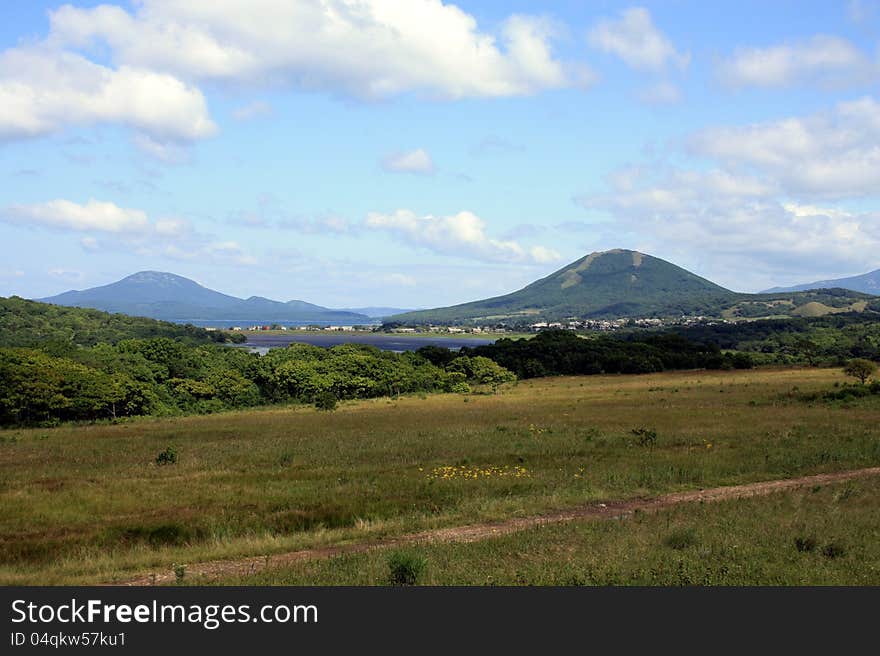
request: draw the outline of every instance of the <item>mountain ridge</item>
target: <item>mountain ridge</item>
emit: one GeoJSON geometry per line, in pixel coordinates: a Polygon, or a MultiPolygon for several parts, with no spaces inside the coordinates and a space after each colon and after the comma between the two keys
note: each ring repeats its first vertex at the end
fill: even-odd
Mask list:
{"type": "Polygon", "coordinates": [[[112,283],[83,290],[70,290],[57,295],[33,300],[64,306],[81,307],[169,321],[215,321],[222,320],[248,322],[309,321],[351,323],[370,323],[370,318],[363,314],[336,310],[299,300],[282,302],[258,296],[243,299],[210,289],[190,279],[172,273],[156,271],[140,271],[112,283]]]}
{"type": "Polygon", "coordinates": [[[873,295],[880,295],[880,269],[861,274],[844,278],[825,280],[786,287],[774,287],[760,293],[773,293],[797,291],[805,291],[817,289],[841,288],[873,295]]]}

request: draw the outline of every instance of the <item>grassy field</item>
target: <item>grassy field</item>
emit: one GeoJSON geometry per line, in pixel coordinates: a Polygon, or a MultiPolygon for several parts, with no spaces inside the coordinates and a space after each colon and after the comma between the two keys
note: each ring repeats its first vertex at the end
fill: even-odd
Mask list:
{"type": "Polygon", "coordinates": [[[425,565],[416,583],[432,585],[880,585],[880,523],[876,514],[880,503],[880,476],[756,498],[680,506],[657,513],[637,513],[632,519],[577,522],[529,529],[515,534],[464,544],[431,544],[403,549],[384,549],[303,563],[251,575],[221,578],[211,582],[228,585],[387,585],[391,580],[390,557],[421,560],[425,565]]]}
{"type": "Polygon", "coordinates": [[[848,403],[803,403],[793,393],[828,389],[845,379],[839,371],[820,368],[546,379],[522,382],[493,395],[443,395],[351,402],[330,413],[294,406],[208,416],[0,432],[0,584],[108,582],[181,563],[281,552],[301,548],[364,541],[426,529],[542,512],[600,499],[616,499],[877,465],[880,461],[879,399],[875,396],[848,403]],[[178,464],[158,466],[155,457],[170,445],[177,451],[178,464]]]}

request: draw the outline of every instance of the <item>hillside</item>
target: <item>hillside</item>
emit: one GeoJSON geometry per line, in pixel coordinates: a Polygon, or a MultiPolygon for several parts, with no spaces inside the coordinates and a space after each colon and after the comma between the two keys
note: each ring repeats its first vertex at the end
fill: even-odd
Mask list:
{"type": "Polygon", "coordinates": [[[769,289],[761,293],[774,293],[796,291],[802,291],[819,289],[838,288],[874,295],[880,295],[880,269],[863,274],[840,279],[816,281],[816,282],[787,287],[776,287],[769,289]]]}
{"type": "Polygon", "coordinates": [[[746,319],[773,316],[817,316],[837,312],[864,311],[873,297],[846,290],[829,290],[756,295],[733,292],[664,260],[634,251],[616,249],[591,254],[511,294],[449,307],[405,313],[392,317],[388,320],[406,324],[503,322],[515,324],[570,319],[610,319],[614,318],[702,316],[746,319]]]}
{"type": "Polygon", "coordinates": [[[392,320],[404,322],[455,322],[473,320],[535,319],[554,320],[570,317],[589,318],[610,318],[636,316],[704,314],[734,298],[734,293],[661,259],[628,250],[614,250],[588,255],[518,291],[505,295],[446,308],[413,312],[395,316],[392,320]]]}
{"type": "Polygon", "coordinates": [[[0,347],[27,347],[44,345],[48,342],[58,342],[82,346],[92,346],[99,343],[113,344],[123,339],[160,337],[183,338],[205,343],[225,339],[227,333],[207,331],[197,327],[165,322],[147,318],[113,314],[91,309],[66,307],[31,301],[16,297],[0,298],[0,347]]]}
{"type": "Polygon", "coordinates": [[[212,290],[184,277],[164,272],[142,271],[114,283],[81,291],[70,291],[51,297],[36,300],[59,305],[93,308],[106,311],[178,322],[227,320],[231,322],[278,322],[285,321],[308,322],[366,323],[370,321],[366,315],[350,312],[333,310],[299,300],[294,300],[284,303],[257,296],[242,299],[212,290]]]}

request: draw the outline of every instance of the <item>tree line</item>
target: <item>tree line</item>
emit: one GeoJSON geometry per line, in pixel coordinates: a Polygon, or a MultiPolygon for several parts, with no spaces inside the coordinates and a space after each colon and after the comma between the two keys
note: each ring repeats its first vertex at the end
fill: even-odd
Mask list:
{"type": "MultiPolygon", "coordinates": [[[[643,333],[617,336],[597,335],[581,337],[571,331],[556,329],[542,330],[532,339],[499,339],[493,344],[461,349],[461,354],[488,358],[522,378],[562,375],[581,375],[622,373],[627,374],[648,373],[680,369],[715,369],[750,368],[754,365],[747,354],[722,352],[716,344],[692,341],[682,336],[670,333],[643,333]]],[[[434,362],[441,362],[451,356],[442,353],[445,349],[430,348],[418,350],[434,362]]]]}
{"type": "Polygon", "coordinates": [[[48,425],[64,421],[110,419],[141,415],[173,415],[215,412],[228,409],[294,401],[309,403],[329,394],[334,399],[352,399],[435,391],[469,392],[472,385],[495,387],[516,377],[487,358],[459,356],[440,368],[418,354],[385,352],[371,346],[348,344],[327,349],[301,344],[271,350],[265,357],[242,349],[212,344],[195,345],[180,339],[157,337],[145,339],[129,339],[87,347],[70,347],[60,354],[52,343],[52,353],[32,348],[0,348],[0,425],[48,425]]]}

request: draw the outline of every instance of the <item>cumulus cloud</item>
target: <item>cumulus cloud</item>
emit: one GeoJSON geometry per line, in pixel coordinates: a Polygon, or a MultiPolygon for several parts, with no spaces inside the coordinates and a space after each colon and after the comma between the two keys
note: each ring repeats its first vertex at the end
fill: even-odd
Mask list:
{"type": "Polygon", "coordinates": [[[515,14],[504,21],[496,35],[480,30],[474,17],[453,5],[431,0],[345,2],[337,0],[227,0],[221,3],[210,0],[141,0],[132,13],[114,6],[78,8],[66,5],[50,13],[52,43],[65,47],[85,48],[96,42],[107,43],[120,64],[170,72],[186,79],[222,81],[243,85],[287,85],[310,90],[322,90],[365,98],[381,98],[412,91],[442,98],[491,97],[531,94],[545,89],[571,86],[585,81],[583,66],[571,66],[555,58],[550,47],[556,27],[543,18],[515,14]]]}
{"type": "Polygon", "coordinates": [[[402,209],[390,214],[370,213],[366,220],[366,228],[387,231],[409,244],[427,249],[436,253],[493,262],[540,264],[557,261],[561,257],[557,252],[543,246],[523,247],[517,241],[492,239],[486,232],[486,223],[472,212],[464,211],[450,216],[440,217],[430,215],[420,216],[409,210],[402,209]]]}
{"type": "Polygon", "coordinates": [[[383,170],[390,172],[398,172],[413,173],[425,175],[433,174],[435,170],[433,161],[429,154],[426,150],[420,148],[412,151],[392,153],[384,157],[381,163],[383,170]]]}
{"type": "Polygon", "coordinates": [[[792,271],[815,273],[817,265],[829,273],[840,273],[876,267],[876,254],[880,245],[880,216],[876,213],[852,213],[836,209],[783,201],[761,192],[760,183],[719,178],[721,189],[700,173],[677,171],[659,180],[644,180],[630,190],[613,192],[578,199],[586,208],[605,210],[614,217],[616,228],[635,236],[659,252],[701,253],[707,262],[706,267],[716,276],[735,271],[725,282],[738,289],[750,284],[756,289],[768,287],[781,276],[790,276],[792,271]]]}
{"type": "Polygon", "coordinates": [[[132,66],[122,66],[116,69],[96,64],[75,53],[54,50],[45,46],[11,48],[0,55],[0,139],[15,139],[42,136],[60,131],[63,127],[104,123],[120,123],[133,129],[144,139],[156,144],[185,143],[211,136],[217,129],[209,116],[204,97],[199,90],[170,75],[132,66]]]}
{"type": "Polygon", "coordinates": [[[840,103],[830,110],[802,117],[794,117],[742,127],[725,127],[706,129],[689,138],[689,149],[694,154],[723,161],[729,166],[747,166],[776,181],[788,193],[817,197],[838,198],[877,194],[880,189],[880,104],[869,96],[858,100],[840,103]]]}
{"type": "Polygon", "coordinates": [[[608,176],[608,190],[575,199],[593,214],[604,214],[612,218],[617,239],[622,235],[641,242],[643,248],[681,258],[683,264],[696,265],[709,276],[736,289],[760,289],[808,278],[832,278],[877,268],[880,249],[880,212],[867,210],[880,193],[880,107],[873,97],[839,103],[822,112],[741,126],[712,127],[684,137],[684,151],[673,151],[667,160],[624,168],[608,176]],[[687,168],[687,155],[695,158],[687,168]]]}
{"type": "Polygon", "coordinates": [[[867,82],[875,78],[880,68],[848,40],[831,35],[817,35],[807,40],[764,47],[739,48],[731,57],[720,62],[717,72],[722,82],[732,87],[757,87],[778,88],[809,84],[825,87],[839,87],[867,82]]]}
{"type": "Polygon", "coordinates": [[[118,207],[115,203],[91,199],[82,205],[62,198],[48,202],[25,205],[13,205],[0,210],[0,221],[15,225],[87,234],[80,238],[80,246],[88,251],[107,250],[120,250],[144,257],[165,257],[181,260],[198,260],[243,266],[257,265],[258,261],[236,242],[218,239],[196,231],[188,220],[176,217],[159,217],[152,220],[144,210],[118,207]],[[98,233],[102,239],[95,238],[98,233]]]}
{"type": "Polygon", "coordinates": [[[594,48],[618,57],[631,68],[648,71],[659,72],[670,66],[683,69],[689,65],[690,54],[678,52],[668,37],[654,25],[650,12],[644,8],[635,7],[623,10],[617,19],[601,19],[590,29],[587,36],[589,44],[594,48]]]}
{"type": "Polygon", "coordinates": [[[641,241],[644,248],[688,258],[701,253],[703,269],[716,279],[735,288],[761,289],[795,279],[794,273],[828,278],[876,267],[880,243],[880,212],[848,210],[828,204],[828,200],[876,196],[880,187],[880,106],[869,98],[838,105],[828,112],[742,127],[715,128],[697,133],[687,140],[689,153],[701,159],[689,169],[664,163],[622,169],[608,178],[609,191],[576,198],[585,209],[610,215],[616,230],[641,241]],[[709,169],[704,166],[706,158],[715,162],[709,169]]]}
{"type": "Polygon", "coordinates": [[[63,199],[59,199],[43,203],[26,205],[13,205],[0,212],[0,218],[6,222],[15,224],[78,231],[93,231],[111,233],[141,233],[149,229],[150,225],[146,213],[141,210],[122,208],[112,203],[99,201],[92,199],[82,205],[63,199]]]}

